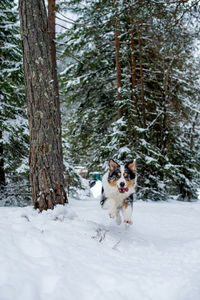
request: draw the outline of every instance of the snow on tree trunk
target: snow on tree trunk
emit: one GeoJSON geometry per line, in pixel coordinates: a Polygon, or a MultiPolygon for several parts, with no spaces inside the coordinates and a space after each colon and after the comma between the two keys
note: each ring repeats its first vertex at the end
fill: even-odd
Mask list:
{"type": "Polygon", "coordinates": [[[67,197],[64,189],[63,160],[61,145],[60,111],[54,83],[54,76],[48,28],[48,22],[45,5],[43,0],[20,0],[19,5],[23,51],[26,96],[27,100],[30,137],[30,167],[32,191],[33,203],[35,208],[39,208],[41,211],[45,209],[52,209],[57,204],[63,204],[67,202],[67,197]]]}

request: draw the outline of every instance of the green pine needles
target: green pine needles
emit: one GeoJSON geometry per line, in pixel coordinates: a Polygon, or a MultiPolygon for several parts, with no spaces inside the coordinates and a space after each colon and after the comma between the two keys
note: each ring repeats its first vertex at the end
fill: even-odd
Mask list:
{"type": "Polygon", "coordinates": [[[1,16],[0,27],[0,44],[1,42],[0,53],[1,64],[0,71],[0,88],[1,92],[0,99],[0,157],[1,161],[0,168],[0,178],[1,176],[0,188],[5,192],[4,197],[8,195],[12,196],[23,192],[23,183],[25,178],[27,183],[28,155],[28,137],[27,122],[25,108],[24,81],[23,72],[23,67],[19,29],[18,13],[16,4],[11,0],[6,0],[0,2],[0,12],[1,16]],[[15,184],[20,182],[21,186],[19,193],[19,186],[17,189],[15,184]]]}
{"type": "Polygon", "coordinates": [[[145,200],[165,200],[172,196],[177,199],[190,201],[197,198],[197,189],[199,182],[199,99],[198,70],[194,55],[195,47],[194,40],[196,27],[190,22],[191,15],[180,4],[177,8],[176,3],[166,4],[153,1],[80,1],[61,1],[60,12],[71,11],[75,16],[75,21],[71,20],[70,28],[63,32],[59,38],[60,64],[65,65],[60,74],[60,84],[65,112],[69,111],[64,122],[64,137],[67,142],[66,153],[72,164],[80,164],[85,165],[91,170],[104,170],[109,158],[113,158],[119,161],[126,161],[133,158],[137,158],[138,174],[138,198],[145,200]]]}

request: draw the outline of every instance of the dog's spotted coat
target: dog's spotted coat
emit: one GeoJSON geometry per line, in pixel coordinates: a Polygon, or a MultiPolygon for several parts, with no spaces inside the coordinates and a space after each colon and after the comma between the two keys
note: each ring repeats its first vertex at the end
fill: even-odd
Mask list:
{"type": "Polygon", "coordinates": [[[109,208],[109,216],[112,218],[116,218],[117,224],[121,224],[121,213],[123,216],[124,222],[128,224],[132,224],[132,213],[133,201],[136,190],[136,161],[130,162],[124,165],[120,165],[116,162],[114,160],[110,160],[109,165],[109,169],[107,173],[103,175],[102,183],[103,187],[102,188],[102,195],[101,204],[102,208],[109,208]]]}

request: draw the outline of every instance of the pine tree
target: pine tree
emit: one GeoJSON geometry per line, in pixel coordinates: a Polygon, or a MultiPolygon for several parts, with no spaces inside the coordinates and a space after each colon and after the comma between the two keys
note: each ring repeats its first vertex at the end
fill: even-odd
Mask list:
{"type": "MultiPolygon", "coordinates": [[[[105,6],[106,14],[103,13],[100,4],[94,1],[88,6],[84,16],[77,20],[75,25],[65,35],[64,40],[67,47],[63,48],[63,54],[60,59],[64,59],[67,55],[70,59],[69,64],[61,74],[61,82],[62,94],[67,96],[69,105],[74,103],[74,99],[76,99],[74,114],[67,123],[67,127],[65,137],[70,135],[69,142],[70,148],[69,155],[72,153],[71,157],[74,164],[78,164],[88,162],[88,166],[100,164],[108,157],[106,152],[102,157],[102,149],[101,145],[105,138],[107,130],[114,120],[118,119],[118,104],[115,100],[115,96],[117,91],[115,86],[116,82],[116,78],[113,72],[115,68],[115,46],[113,42],[114,27],[110,29],[110,21],[107,17],[112,6],[105,6]],[[102,40],[105,31],[106,39],[102,40]],[[66,74],[69,82],[66,85],[66,74]]],[[[82,12],[81,5],[81,1],[74,1],[75,7],[69,3],[70,8],[77,13],[82,12]]]]}
{"type": "MultiPolygon", "coordinates": [[[[89,167],[103,165],[104,161],[111,157],[120,160],[128,160],[134,157],[138,160],[138,181],[140,198],[158,200],[167,198],[169,194],[175,194],[181,199],[191,199],[196,197],[197,176],[193,176],[198,170],[199,159],[194,164],[194,157],[197,158],[195,147],[191,150],[191,139],[187,132],[194,122],[198,103],[193,104],[197,86],[191,87],[190,82],[197,82],[194,68],[191,63],[193,52],[193,28],[187,26],[187,14],[183,15],[182,10],[177,9],[176,3],[167,4],[151,1],[83,1],[67,2],[67,8],[78,14],[77,19],[71,29],[61,36],[64,40],[65,47],[61,58],[70,57],[67,68],[61,73],[62,91],[67,100],[67,105],[72,105],[74,114],[67,121],[69,130],[72,134],[69,140],[69,152],[74,163],[78,163],[87,161],[89,167]],[[187,116],[188,112],[192,118],[192,123],[187,116]],[[181,19],[177,25],[176,18],[181,19]],[[189,103],[186,108],[185,102],[189,103]]],[[[199,139],[196,131],[196,141],[199,139]]]]}
{"type": "Polygon", "coordinates": [[[1,17],[0,26],[0,57],[1,61],[0,78],[0,88],[1,92],[0,99],[1,99],[0,106],[0,185],[3,186],[7,185],[7,189],[4,187],[4,197],[14,194],[16,195],[20,192],[14,190],[16,183],[17,182],[21,184],[21,194],[23,190],[22,183],[25,178],[23,174],[27,174],[27,152],[28,144],[27,123],[25,111],[25,99],[23,85],[22,57],[21,48],[21,44],[19,32],[19,28],[18,13],[16,5],[13,0],[6,0],[0,2],[0,13],[1,17]]]}

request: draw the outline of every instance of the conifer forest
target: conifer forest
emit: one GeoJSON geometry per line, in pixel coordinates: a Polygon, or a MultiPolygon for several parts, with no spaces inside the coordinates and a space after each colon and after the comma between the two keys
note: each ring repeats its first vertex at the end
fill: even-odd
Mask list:
{"type": "Polygon", "coordinates": [[[33,203],[35,207],[41,210],[51,208],[58,203],[67,203],[70,193],[83,187],[82,179],[77,172],[77,165],[86,168],[89,174],[93,172],[105,173],[110,158],[120,162],[137,161],[137,200],[153,201],[173,199],[183,201],[194,201],[198,199],[200,179],[200,0],[53,0],[27,0],[21,1],[5,0],[0,2],[0,57],[1,61],[0,80],[0,196],[1,206],[17,205],[22,206],[33,203]]]}

